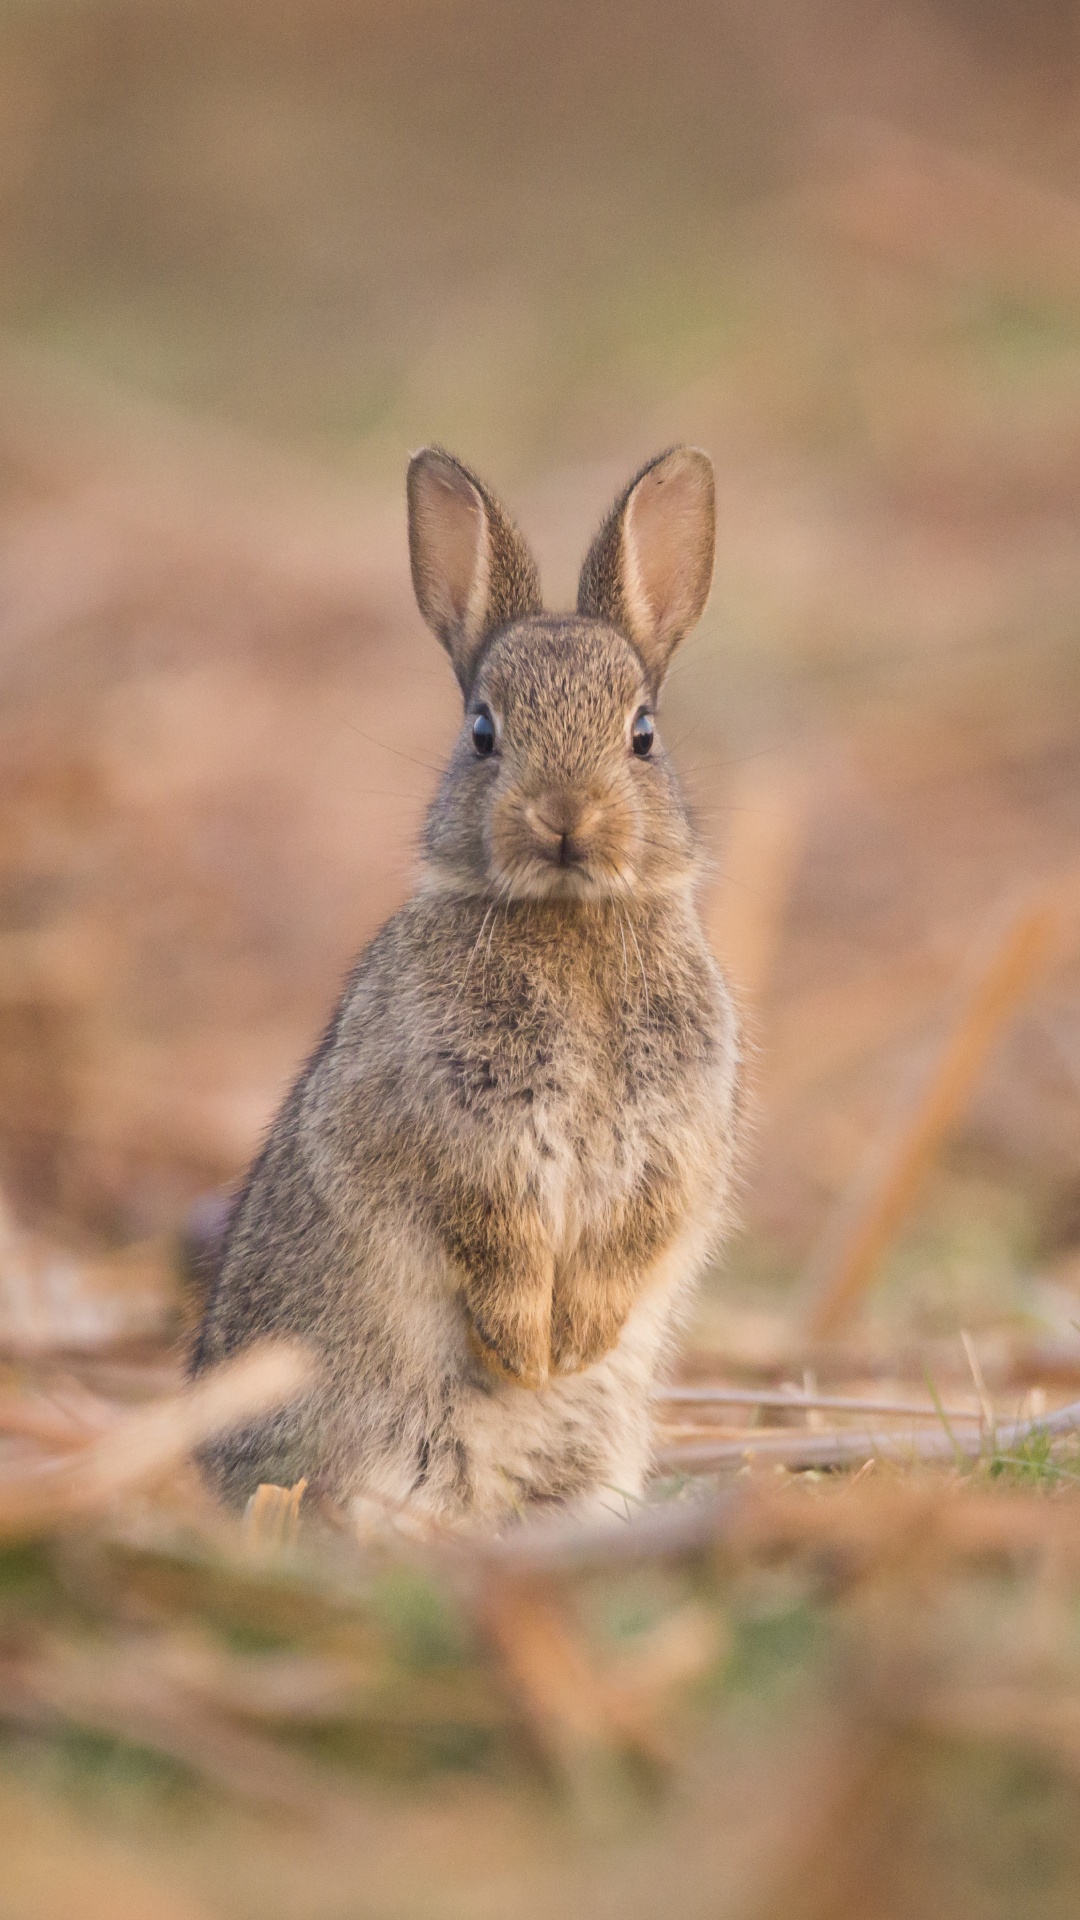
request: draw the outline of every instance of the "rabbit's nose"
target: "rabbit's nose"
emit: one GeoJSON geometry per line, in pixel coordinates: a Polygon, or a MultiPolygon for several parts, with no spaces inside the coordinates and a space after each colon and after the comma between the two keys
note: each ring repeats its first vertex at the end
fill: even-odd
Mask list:
{"type": "Polygon", "coordinates": [[[591,831],[598,818],[598,808],[584,797],[564,790],[554,790],[540,795],[526,804],[526,818],[533,831],[557,835],[578,835],[591,831]]]}
{"type": "Polygon", "coordinates": [[[586,841],[597,823],[599,812],[596,806],[572,794],[550,793],[527,803],[524,811],[527,824],[547,856],[561,866],[581,865],[587,857],[586,841]]]}

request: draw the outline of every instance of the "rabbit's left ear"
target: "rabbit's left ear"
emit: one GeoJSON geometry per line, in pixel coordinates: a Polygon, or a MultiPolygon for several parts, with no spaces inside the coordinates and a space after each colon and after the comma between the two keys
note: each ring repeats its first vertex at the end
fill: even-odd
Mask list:
{"type": "Polygon", "coordinates": [[[676,447],[650,461],[620,496],[593,543],[583,567],[579,585],[578,612],[612,624],[631,641],[642,660],[652,691],[657,692],[676,645],[701,616],[711,588],[715,546],[715,484],[711,459],[700,449],[676,447]]]}
{"type": "Polygon", "coordinates": [[[439,447],[428,447],[411,458],[407,480],[410,555],[414,588],[421,614],[449,652],[462,691],[468,695],[479,653],[489,633],[542,608],[537,565],[519,531],[483,483],[460,462],[439,447]]]}

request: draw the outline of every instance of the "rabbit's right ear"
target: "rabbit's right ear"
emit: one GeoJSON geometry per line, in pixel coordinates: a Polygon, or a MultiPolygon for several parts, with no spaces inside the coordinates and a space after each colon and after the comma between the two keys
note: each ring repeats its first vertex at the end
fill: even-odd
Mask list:
{"type": "Polygon", "coordinates": [[[707,453],[693,447],[675,447],[654,459],[639,472],[619,498],[592,544],[579,581],[578,612],[608,622],[625,634],[638,651],[654,694],[658,689],[676,645],[701,616],[710,592],[714,561],[716,508],[713,468],[707,453]]]}
{"type": "Polygon", "coordinates": [[[480,650],[489,633],[542,607],[537,566],[520,532],[478,478],[443,449],[432,447],[421,450],[410,461],[407,481],[410,554],[413,586],[421,613],[449,653],[462,690],[467,696],[480,650]]]}

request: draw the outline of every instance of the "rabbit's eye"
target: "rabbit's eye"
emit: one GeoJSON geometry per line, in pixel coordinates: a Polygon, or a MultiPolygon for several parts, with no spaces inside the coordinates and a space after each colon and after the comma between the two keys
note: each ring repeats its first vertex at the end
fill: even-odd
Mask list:
{"type": "Polygon", "coordinates": [[[650,754],[655,738],[655,726],[651,715],[644,708],[636,716],[631,727],[631,741],[634,754],[644,758],[650,754]]]}
{"type": "Polygon", "coordinates": [[[477,755],[483,757],[490,755],[494,752],[496,741],[495,725],[491,713],[486,707],[482,707],[474,718],[471,731],[473,746],[477,755]]]}

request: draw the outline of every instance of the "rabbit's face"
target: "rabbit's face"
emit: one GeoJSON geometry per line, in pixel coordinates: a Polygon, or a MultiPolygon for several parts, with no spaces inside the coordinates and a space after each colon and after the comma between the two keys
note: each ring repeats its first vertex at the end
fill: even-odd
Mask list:
{"type": "Polygon", "coordinates": [[[543,613],[536,564],[516,527],[476,476],[439,448],[416,454],[409,468],[409,534],[413,578],[420,611],[448,650],[465,697],[465,723],[426,829],[425,843],[434,882],[511,899],[591,899],[683,886],[693,868],[694,842],[675,779],[655,731],[652,709],[673,651],[704,608],[712,573],[715,524],[714,478],[708,456],[695,449],[673,448],[644,467],[616,502],[588,552],[580,580],[577,614],[556,617],[543,613]]]}
{"type": "Polygon", "coordinates": [[[440,866],[507,899],[594,898],[677,884],[691,871],[694,843],[673,775],[656,731],[643,665],[627,640],[596,620],[537,616],[516,624],[493,640],[480,662],[466,707],[465,723],[429,827],[428,850],[440,866]]]}

